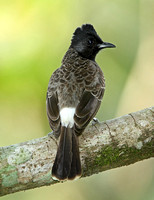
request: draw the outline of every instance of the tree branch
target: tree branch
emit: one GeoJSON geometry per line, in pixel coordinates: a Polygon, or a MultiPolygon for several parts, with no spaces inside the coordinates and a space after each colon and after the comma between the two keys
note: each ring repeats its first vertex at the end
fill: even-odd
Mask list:
{"type": "MultiPolygon", "coordinates": [[[[131,164],[141,160],[149,158],[154,156],[154,137],[153,139],[154,129],[153,123],[154,115],[154,107],[146,109],[117,118],[100,123],[99,122],[88,126],[84,133],[80,138],[80,154],[82,165],[83,173],[82,177],[88,176],[113,168],[131,164]]],[[[0,196],[28,189],[53,184],[58,182],[51,179],[51,169],[56,153],[57,145],[53,136],[45,136],[45,137],[18,144],[0,148],[0,196]]]]}

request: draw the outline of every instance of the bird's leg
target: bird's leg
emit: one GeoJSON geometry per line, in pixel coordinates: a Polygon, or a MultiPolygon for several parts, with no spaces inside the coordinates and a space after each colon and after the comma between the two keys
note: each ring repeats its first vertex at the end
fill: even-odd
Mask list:
{"type": "Polygon", "coordinates": [[[100,122],[97,118],[93,118],[92,121],[92,126],[93,126],[98,130],[97,126],[100,122]]]}
{"type": "Polygon", "coordinates": [[[100,123],[100,122],[97,118],[93,118],[92,121],[92,126],[94,126],[100,123]]]}
{"type": "Polygon", "coordinates": [[[55,137],[53,130],[52,132],[49,132],[48,135],[49,137],[53,137],[54,136],[55,137]]]}
{"type": "Polygon", "coordinates": [[[56,135],[54,131],[48,133],[48,137],[49,137],[53,140],[54,140],[57,146],[58,146],[57,141],[58,137],[56,135]]]}
{"type": "Polygon", "coordinates": [[[59,134],[59,133],[52,131],[53,132],[49,132],[48,135],[48,136],[57,140],[58,140],[59,134]]]}

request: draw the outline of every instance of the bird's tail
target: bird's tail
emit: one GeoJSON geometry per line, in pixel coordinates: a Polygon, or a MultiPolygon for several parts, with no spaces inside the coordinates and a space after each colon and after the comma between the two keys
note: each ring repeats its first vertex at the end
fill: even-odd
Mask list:
{"type": "Polygon", "coordinates": [[[63,180],[67,179],[71,180],[76,178],[77,176],[81,176],[81,165],[79,153],[78,137],[76,135],[74,131],[74,128],[71,128],[62,126],[61,129],[59,146],[58,147],[57,154],[53,165],[52,172],[52,176],[54,179],[63,180]]]}

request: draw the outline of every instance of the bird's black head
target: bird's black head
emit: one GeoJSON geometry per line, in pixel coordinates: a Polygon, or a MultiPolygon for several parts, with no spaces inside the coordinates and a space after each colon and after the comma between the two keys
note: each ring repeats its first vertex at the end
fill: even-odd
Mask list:
{"type": "Polygon", "coordinates": [[[92,60],[95,60],[96,54],[102,49],[107,48],[111,48],[116,46],[110,43],[104,42],[103,42],[96,32],[94,28],[91,24],[84,24],[86,25],[82,25],[81,29],[79,26],[74,32],[72,40],[71,45],[70,47],[75,49],[79,54],[80,55],[85,58],[92,60]]]}

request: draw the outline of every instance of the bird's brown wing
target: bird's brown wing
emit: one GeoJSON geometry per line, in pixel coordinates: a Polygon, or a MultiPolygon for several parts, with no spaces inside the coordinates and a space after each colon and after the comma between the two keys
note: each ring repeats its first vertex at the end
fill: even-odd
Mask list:
{"type": "Polygon", "coordinates": [[[99,108],[104,94],[105,88],[105,82],[103,74],[100,68],[99,69],[98,65],[95,71],[95,74],[92,74],[90,77],[89,75],[87,81],[85,78],[85,89],[77,106],[74,118],[75,122],[75,131],[77,135],[83,134],[82,133],[88,124],[93,118],[96,114],[99,108]],[[91,80],[90,85],[89,82],[89,77],[91,80]]]}
{"type": "Polygon", "coordinates": [[[49,124],[51,128],[54,132],[55,136],[58,137],[60,132],[60,125],[61,127],[59,111],[58,100],[58,96],[56,90],[58,82],[59,70],[58,68],[53,74],[50,79],[49,83],[48,88],[46,99],[47,117],[48,115],[49,124]]]}
{"type": "Polygon", "coordinates": [[[60,119],[59,112],[58,101],[57,94],[56,93],[52,93],[54,94],[50,97],[48,97],[48,92],[47,95],[46,100],[47,114],[49,122],[49,124],[51,128],[54,132],[55,136],[58,137],[60,132],[60,119]]]}
{"type": "MultiPolygon", "coordinates": [[[[93,119],[97,112],[100,106],[101,102],[101,101],[90,92],[85,90],[80,101],[76,109],[76,110],[74,118],[75,122],[75,131],[77,135],[81,135],[84,130],[91,120],[93,119]]],[[[102,90],[102,95],[103,97],[104,90],[102,90]]]]}

